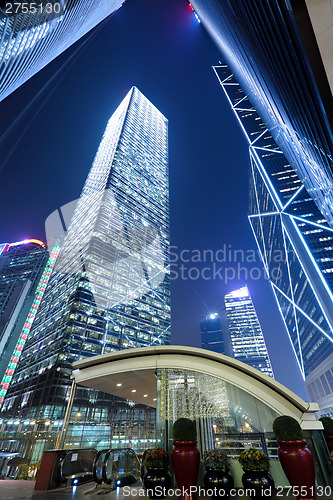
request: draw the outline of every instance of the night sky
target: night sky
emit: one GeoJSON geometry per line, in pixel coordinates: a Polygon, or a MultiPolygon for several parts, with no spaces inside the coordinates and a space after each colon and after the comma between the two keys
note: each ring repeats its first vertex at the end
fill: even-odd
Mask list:
{"type": "Polygon", "coordinates": [[[211,312],[221,312],[224,294],[245,284],[249,287],[263,330],[277,380],[307,399],[286,332],[271,289],[266,279],[258,255],[256,262],[243,263],[239,252],[237,261],[218,262],[215,254],[222,261],[224,250],[249,252],[257,250],[247,217],[249,190],[248,176],[249,160],[246,142],[212,69],[223,58],[201,25],[196,20],[185,0],[128,0],[113,16],[55,60],[0,104],[1,164],[0,169],[1,205],[0,242],[14,242],[30,237],[45,240],[44,222],[51,212],[79,196],[96,152],[108,119],[131,87],[135,85],[169,120],[170,204],[171,250],[180,257],[182,249],[184,259],[194,256],[203,258],[204,250],[211,250],[205,262],[172,262],[172,277],[181,272],[179,265],[184,264],[183,278],[171,280],[172,306],[172,340],[174,344],[200,346],[200,321],[211,312]],[[214,265],[223,279],[226,267],[230,276],[240,265],[243,269],[239,277],[226,282],[217,275],[213,280],[212,272],[214,265]],[[189,270],[191,277],[196,278],[206,266],[211,269],[205,273],[212,279],[189,279],[189,270]],[[256,278],[260,274],[262,279],[250,279],[250,270],[256,278]]]}

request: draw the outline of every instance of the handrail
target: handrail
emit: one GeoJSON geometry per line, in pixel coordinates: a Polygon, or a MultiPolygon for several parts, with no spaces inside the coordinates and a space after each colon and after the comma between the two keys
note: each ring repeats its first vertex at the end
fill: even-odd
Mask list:
{"type": "Polygon", "coordinates": [[[109,485],[112,484],[114,489],[119,486],[123,486],[126,484],[131,484],[140,480],[140,463],[136,454],[131,448],[123,448],[119,449],[110,449],[106,454],[104,460],[102,472],[102,478],[103,482],[109,485]],[[111,466],[111,475],[108,474],[108,463],[111,456],[115,456],[116,459],[113,459],[112,465],[119,462],[119,455],[121,455],[124,454],[123,459],[126,458],[132,461],[130,470],[126,470],[118,465],[118,472],[116,469],[113,474],[111,466]]]}
{"type": "Polygon", "coordinates": [[[60,460],[59,465],[59,473],[60,481],[65,482],[70,479],[73,479],[77,477],[92,476],[92,470],[94,461],[92,455],[97,455],[97,451],[93,448],[73,448],[75,449],[66,450],[66,455],[60,460]],[[68,460],[71,455],[70,465],[71,463],[73,467],[73,472],[64,473],[64,467],[68,464],[68,460]],[[89,456],[84,456],[86,451],[89,456]]]}
{"type": "MultiPolygon", "coordinates": [[[[102,454],[105,453],[105,454],[109,452],[111,450],[107,449],[103,449],[99,451],[98,451],[95,459],[93,465],[93,479],[97,484],[101,484],[103,481],[103,475],[101,474],[100,478],[97,474],[97,468],[98,462],[102,454]]],[[[105,459],[104,459],[102,464],[101,465],[102,472],[103,472],[104,462],[105,459]]]]}

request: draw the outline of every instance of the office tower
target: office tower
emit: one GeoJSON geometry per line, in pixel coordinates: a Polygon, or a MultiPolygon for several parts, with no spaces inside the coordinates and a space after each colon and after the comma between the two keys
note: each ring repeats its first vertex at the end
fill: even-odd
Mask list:
{"type": "Polygon", "coordinates": [[[201,338],[201,344],[203,349],[207,349],[222,354],[226,354],[225,346],[224,341],[222,330],[221,320],[217,312],[206,317],[204,321],[200,322],[201,338]]]}
{"type": "MultiPolygon", "coordinates": [[[[37,266],[30,276],[36,278],[40,276],[39,282],[34,281],[29,294],[24,301],[23,299],[21,308],[18,316],[11,329],[8,329],[10,335],[5,346],[1,362],[0,406],[2,405],[20,359],[27,339],[37,313],[55,264],[60,249],[59,242],[50,242],[50,252],[45,251],[45,261],[47,257],[46,266],[40,272],[38,259],[32,259],[31,263],[37,266]]],[[[25,240],[24,244],[30,244],[34,242],[41,245],[45,248],[44,244],[38,240],[25,240]]],[[[24,279],[26,273],[28,273],[28,267],[24,266],[22,274],[24,279]]],[[[20,268],[22,263],[22,259],[14,266],[20,268]]],[[[28,279],[28,283],[33,283],[28,279]]],[[[12,324],[9,321],[8,325],[12,324]]]]}
{"type": "Polygon", "coordinates": [[[255,108],[289,163],[327,221],[333,225],[333,202],[332,127],[333,119],[331,38],[333,26],[333,13],[329,0],[317,2],[282,0],[249,0],[245,2],[234,0],[223,2],[216,0],[191,0],[194,9],[222,53],[222,62],[227,64],[255,108]]]}
{"type": "Polygon", "coordinates": [[[217,76],[247,139],[250,155],[250,200],[249,219],[261,256],[266,271],[287,329],[293,349],[311,399],[319,403],[322,414],[331,414],[333,407],[333,310],[332,304],[333,290],[333,230],[323,216],[294,169],[275,142],[270,132],[227,66],[223,65],[215,68],[217,76]]]}
{"type": "Polygon", "coordinates": [[[48,253],[43,242],[35,239],[28,239],[23,241],[0,245],[0,381],[2,380],[14,349],[31,306],[35,297],[36,288],[48,257],[48,253]]]}
{"type": "Polygon", "coordinates": [[[247,364],[259,370],[265,374],[274,377],[266,346],[260,324],[247,286],[244,286],[225,295],[224,299],[234,358],[247,364]]]}
{"type": "MultiPolygon", "coordinates": [[[[41,447],[54,445],[69,397],[71,381],[67,375],[57,371],[58,366],[70,370],[75,360],[126,348],[170,343],[170,307],[168,259],[169,234],[167,120],[134,86],[110,118],[61,247],[60,253],[10,387],[2,407],[2,413],[12,422],[20,416],[23,432],[31,432],[30,419],[37,424],[33,434],[43,436],[41,447]]],[[[112,437],[147,438],[155,420],[148,396],[146,406],[134,404],[90,389],[78,388],[67,437],[69,445],[107,447],[112,437]]]]}
{"type": "Polygon", "coordinates": [[[35,3],[13,2],[0,1],[0,101],[6,97],[46,65],[69,47],[122,5],[123,0],[97,0],[93,2],[86,0],[42,0],[35,3]]]}

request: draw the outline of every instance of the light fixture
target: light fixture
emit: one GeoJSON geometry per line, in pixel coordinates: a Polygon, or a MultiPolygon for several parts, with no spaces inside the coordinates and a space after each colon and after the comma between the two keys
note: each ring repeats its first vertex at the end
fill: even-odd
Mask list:
{"type": "Polygon", "coordinates": [[[143,397],[148,397],[148,394],[144,394],[143,397]]]}
{"type": "Polygon", "coordinates": [[[134,389],[130,392],[135,393],[136,391],[136,389],[134,389]]]}
{"type": "Polygon", "coordinates": [[[77,416],[79,417],[83,414],[80,412],[81,411],[77,412],[77,416]]]}
{"type": "Polygon", "coordinates": [[[117,387],[121,387],[122,385],[122,383],[118,383],[117,385],[116,383],[117,387]]]}

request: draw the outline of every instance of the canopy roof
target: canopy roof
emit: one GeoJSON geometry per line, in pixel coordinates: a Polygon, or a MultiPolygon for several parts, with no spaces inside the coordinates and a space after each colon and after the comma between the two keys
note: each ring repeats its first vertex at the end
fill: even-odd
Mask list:
{"type": "Polygon", "coordinates": [[[301,422],[303,429],[311,429],[322,428],[321,422],[317,421],[314,414],[318,409],[318,404],[307,402],[278,382],[257,370],[235,359],[203,349],[183,346],[152,346],[144,348],[128,349],[83,359],[74,363],[72,376],[78,384],[121,397],[132,401],[150,406],[156,407],[156,375],[158,369],[181,370],[193,372],[214,377],[244,392],[247,397],[265,405],[273,412],[279,415],[290,415],[301,422]]]}

